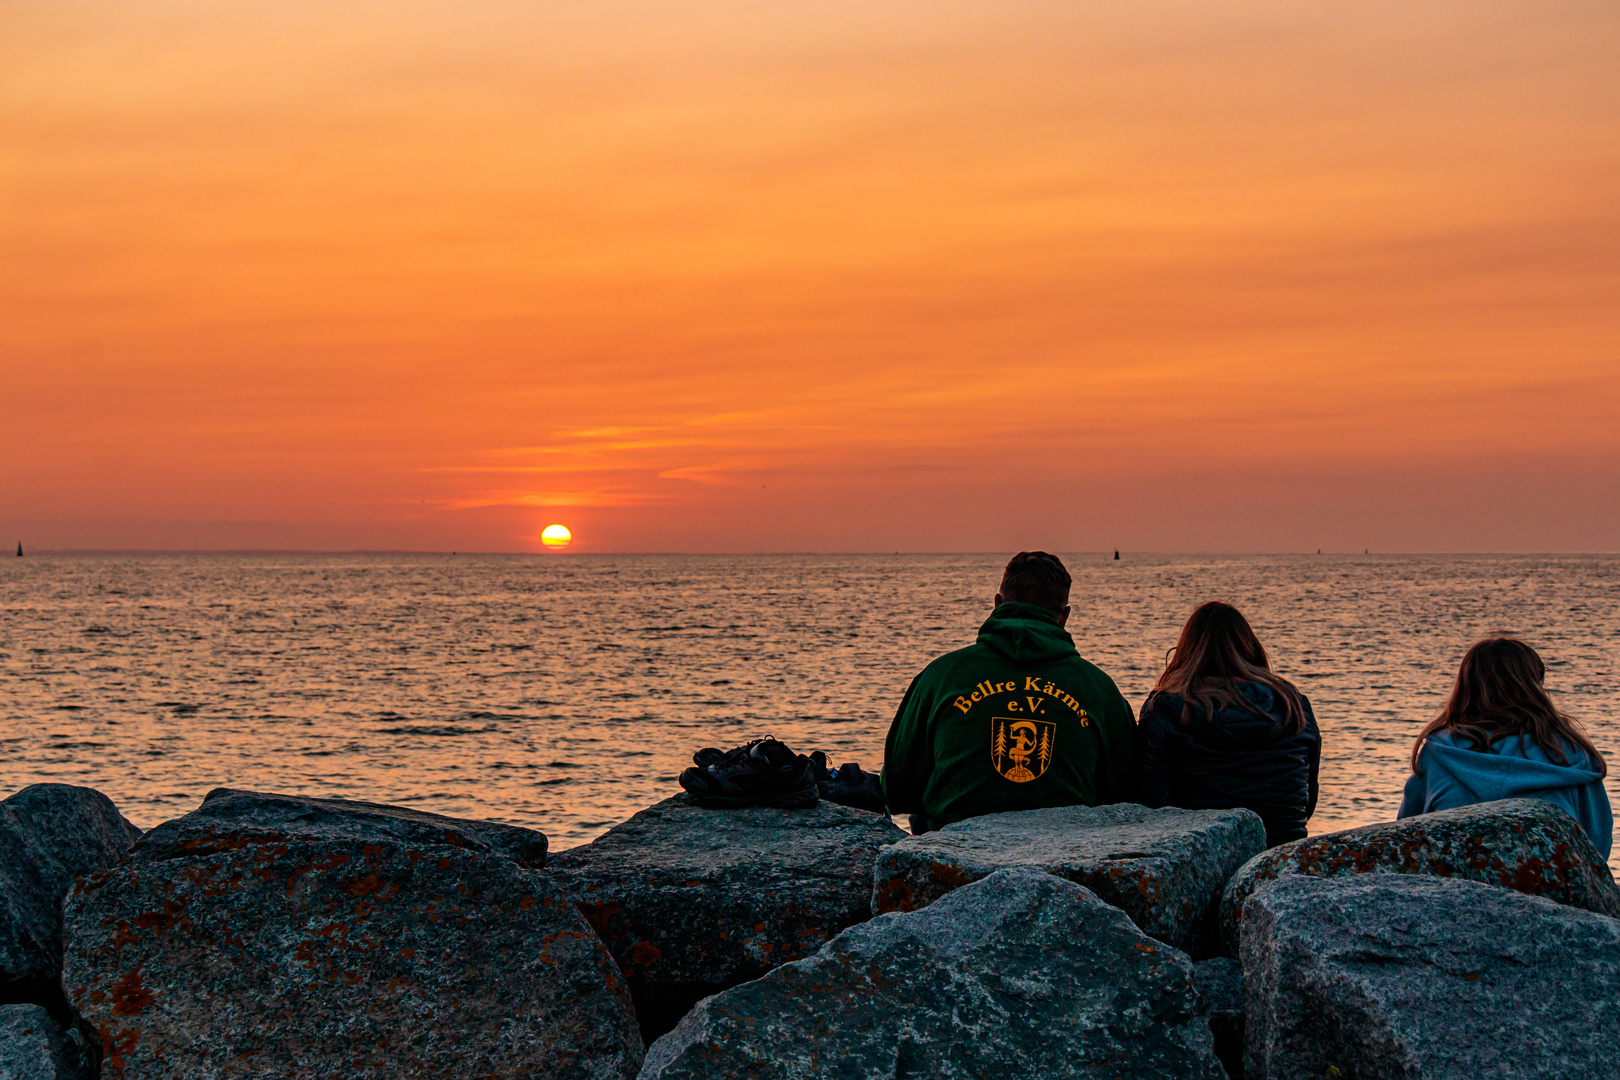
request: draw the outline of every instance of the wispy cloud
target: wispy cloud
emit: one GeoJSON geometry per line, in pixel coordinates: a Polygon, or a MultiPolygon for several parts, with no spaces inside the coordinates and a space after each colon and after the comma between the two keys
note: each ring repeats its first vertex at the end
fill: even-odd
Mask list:
{"type": "Polygon", "coordinates": [[[609,489],[590,490],[554,490],[542,492],[518,490],[486,491],[447,501],[443,504],[446,509],[459,510],[495,507],[590,507],[595,508],[652,506],[666,504],[674,500],[669,497],[654,493],[609,489]]]}

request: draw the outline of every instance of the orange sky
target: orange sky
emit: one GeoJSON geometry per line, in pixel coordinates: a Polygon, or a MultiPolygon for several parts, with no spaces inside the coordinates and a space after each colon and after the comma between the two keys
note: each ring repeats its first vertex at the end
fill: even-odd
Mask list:
{"type": "Polygon", "coordinates": [[[39,547],[533,549],[543,524],[567,523],[580,550],[1361,550],[1620,550],[1620,6],[1610,3],[1035,2],[955,3],[148,2],[0,1],[0,533],[39,547]]]}

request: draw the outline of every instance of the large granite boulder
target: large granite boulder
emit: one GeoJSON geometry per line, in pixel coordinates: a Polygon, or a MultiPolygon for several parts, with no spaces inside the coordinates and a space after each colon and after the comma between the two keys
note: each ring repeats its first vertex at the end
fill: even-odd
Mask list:
{"type": "Polygon", "coordinates": [[[410,845],[430,844],[498,854],[528,868],[545,866],[548,839],[541,832],[501,823],[453,818],[390,805],[216,788],[208,793],[198,810],[153,828],[132,851],[131,858],[146,861],[205,855],[268,843],[312,840],[394,842],[410,845]]]}
{"type": "Polygon", "coordinates": [[[1620,1030],[1620,920],[1474,881],[1377,874],[1335,879],[1283,876],[1248,898],[1241,939],[1248,1002],[1246,1075],[1251,1080],[1339,1077],[1343,1080],[1478,1080],[1587,1080],[1615,1074],[1620,1030]]]}
{"type": "Polygon", "coordinates": [[[815,952],[838,932],[868,918],[872,860],[879,848],[905,835],[884,816],[825,802],[812,809],[752,808],[717,810],[696,807],[682,793],[639,813],[590,844],[553,855],[547,874],[578,904],[628,978],[645,1036],[650,1040],[673,1026],[698,1000],[815,952]]]}
{"type": "Polygon", "coordinates": [[[96,1054],[84,1037],[71,1025],[65,1029],[58,1026],[44,1007],[33,1004],[0,1005],[0,1080],[91,1080],[95,1075],[96,1054]]]}
{"type": "Polygon", "coordinates": [[[58,784],[37,784],[22,789],[0,803],[0,1001],[33,1002],[50,1006],[61,1021],[66,1019],[59,986],[61,963],[61,906],[76,878],[114,865],[142,834],[126,820],[104,794],[89,788],[58,784]]]}
{"type": "Polygon", "coordinates": [[[1117,909],[1084,888],[1036,869],[999,871],[914,913],[884,915],[844,931],[818,953],[701,1002],[677,1027],[650,1047],[641,1080],[735,1077],[771,1080],[1005,1077],[1222,1080],[1207,1026],[1197,1012],[1191,964],[1186,955],[1144,935],[1117,909]]]}
{"type": "Polygon", "coordinates": [[[1215,949],[1217,909],[1225,882],[1244,862],[1265,849],[1265,828],[1259,816],[1248,810],[1150,809],[1131,803],[1090,808],[1082,806],[994,814],[968,819],[920,836],[904,838],[878,853],[871,904],[876,913],[917,910],[958,887],[1006,867],[1034,866],[1085,886],[1107,901],[1124,910],[1143,931],[1200,959],[1215,949]]]}
{"type": "MultiPolygon", "coordinates": [[[[417,816],[322,802],[312,809],[307,834],[292,826],[250,818],[239,830],[175,824],[137,857],[81,881],[67,900],[64,986],[71,1001],[101,1036],[103,1080],[232,1076],[269,1078],[538,1076],[621,1080],[635,1074],[643,1051],[625,981],[587,922],[543,874],[468,841],[470,833],[421,824],[417,816]]],[[[207,805],[195,816],[208,824],[213,813],[207,805]]]]}
{"type": "Polygon", "coordinates": [[[1229,955],[1236,956],[1245,901],[1262,884],[1286,875],[1330,877],[1376,873],[1415,874],[1480,881],[1608,915],[1620,916],[1620,895],[1607,866],[1577,822],[1563,810],[1539,799],[1513,799],[1485,803],[1311,837],[1274,847],[1246,863],[1226,886],[1220,914],[1222,949],[1229,955]]]}

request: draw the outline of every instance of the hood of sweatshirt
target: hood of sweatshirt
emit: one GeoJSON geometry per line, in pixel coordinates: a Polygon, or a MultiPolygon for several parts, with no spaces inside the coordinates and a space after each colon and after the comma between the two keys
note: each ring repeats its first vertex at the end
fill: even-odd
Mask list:
{"type": "Polygon", "coordinates": [[[1056,613],[1040,606],[1021,602],[1011,601],[999,605],[982,625],[977,635],[977,643],[989,647],[1021,664],[1031,664],[1077,655],[1077,649],[1070,634],[1059,625],[1056,613]]]}
{"type": "Polygon", "coordinates": [[[1431,790],[1435,787],[1436,772],[1447,775],[1482,801],[1535,796],[1554,789],[1582,787],[1602,778],[1579,748],[1570,748],[1569,765],[1561,765],[1550,759],[1534,741],[1522,736],[1513,736],[1497,741],[1489,753],[1470,749],[1466,743],[1458,743],[1449,732],[1438,732],[1428,738],[1420,763],[1431,790]]]}

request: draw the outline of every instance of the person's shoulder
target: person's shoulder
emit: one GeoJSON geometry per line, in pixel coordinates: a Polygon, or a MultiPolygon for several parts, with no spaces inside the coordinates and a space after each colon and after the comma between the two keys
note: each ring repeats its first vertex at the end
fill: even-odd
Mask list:
{"type": "Polygon", "coordinates": [[[972,663],[994,653],[984,644],[975,642],[939,655],[926,666],[925,670],[940,667],[952,667],[965,663],[972,663]]]}
{"type": "Polygon", "coordinates": [[[1297,701],[1304,718],[1306,730],[1314,730],[1316,725],[1313,708],[1309,699],[1297,686],[1288,680],[1279,678],[1277,685],[1258,680],[1243,680],[1236,683],[1238,695],[1247,703],[1247,711],[1254,716],[1270,718],[1276,720],[1286,716],[1290,710],[1288,698],[1297,701]]]}
{"type": "Polygon", "coordinates": [[[1427,772],[1437,768],[1443,772],[1449,773],[1457,769],[1467,770],[1473,767],[1471,763],[1474,756],[1480,752],[1468,741],[1457,737],[1453,731],[1440,729],[1425,736],[1417,756],[1420,770],[1427,772]]]}
{"type": "Polygon", "coordinates": [[[1491,745],[1491,753],[1501,757],[1516,758],[1551,765],[1591,771],[1592,765],[1590,757],[1582,747],[1564,740],[1559,742],[1563,760],[1559,761],[1529,736],[1520,734],[1494,740],[1491,745]]]}
{"type": "Polygon", "coordinates": [[[1156,690],[1150,692],[1144,700],[1139,711],[1138,721],[1140,725],[1151,727],[1164,726],[1179,728],[1184,706],[1184,702],[1182,696],[1173,692],[1156,690]]]}
{"type": "Polygon", "coordinates": [[[1462,749],[1472,749],[1459,743],[1453,732],[1447,729],[1440,729],[1429,734],[1426,738],[1424,744],[1425,751],[1431,746],[1448,747],[1462,749]]]}
{"type": "Polygon", "coordinates": [[[1111,676],[1095,664],[1085,658],[1076,651],[1072,656],[1065,656],[1060,659],[1059,663],[1075,671],[1088,681],[1114,693],[1118,693],[1117,685],[1111,676]]]}
{"type": "Polygon", "coordinates": [[[992,652],[984,645],[975,643],[964,646],[938,656],[926,664],[914,681],[920,683],[928,682],[949,678],[951,674],[959,668],[981,665],[992,652]]]}
{"type": "Polygon", "coordinates": [[[1179,717],[1183,709],[1184,701],[1181,695],[1171,691],[1152,690],[1145,698],[1140,709],[1141,716],[1145,718],[1152,715],[1168,716],[1172,714],[1179,717]]]}

